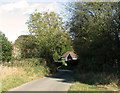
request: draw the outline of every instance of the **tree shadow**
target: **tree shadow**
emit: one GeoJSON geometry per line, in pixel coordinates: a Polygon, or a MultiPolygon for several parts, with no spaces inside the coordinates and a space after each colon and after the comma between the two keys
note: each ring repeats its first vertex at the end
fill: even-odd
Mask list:
{"type": "Polygon", "coordinates": [[[74,81],[73,72],[68,70],[64,71],[66,70],[61,70],[59,71],[55,74],[50,76],[46,76],[46,77],[58,79],[57,81],[60,82],[68,83],[72,83],[74,81]]]}

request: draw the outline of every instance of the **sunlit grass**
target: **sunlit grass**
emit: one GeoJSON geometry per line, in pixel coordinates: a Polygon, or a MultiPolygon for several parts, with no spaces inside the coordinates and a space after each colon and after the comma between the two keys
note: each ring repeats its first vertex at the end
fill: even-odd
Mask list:
{"type": "Polygon", "coordinates": [[[18,66],[12,66],[14,65],[10,66],[4,66],[0,67],[2,68],[2,89],[0,90],[5,91],[6,91],[10,89],[18,86],[22,84],[30,81],[33,80],[44,77],[45,75],[49,75],[50,71],[48,67],[44,65],[37,65],[39,66],[32,65],[32,67],[29,63],[26,67],[23,63],[21,67],[20,65],[18,66]]]}
{"type": "MultiPolygon", "coordinates": [[[[94,91],[94,93],[97,92],[102,91],[99,93],[104,93],[104,91],[118,91],[118,85],[117,87],[118,80],[119,79],[115,76],[111,74],[111,75],[103,73],[97,73],[89,72],[87,73],[76,73],[75,76],[75,81],[71,86],[69,90],[70,93],[74,93],[73,91],[85,91],[83,92],[88,91],[94,91]]],[[[76,93],[78,92],[74,92],[76,93]]]]}
{"type": "Polygon", "coordinates": [[[112,88],[108,86],[104,87],[106,86],[99,85],[99,86],[94,85],[90,85],[78,82],[74,82],[70,88],[69,92],[70,91],[119,91],[117,89],[112,87],[112,88]]]}

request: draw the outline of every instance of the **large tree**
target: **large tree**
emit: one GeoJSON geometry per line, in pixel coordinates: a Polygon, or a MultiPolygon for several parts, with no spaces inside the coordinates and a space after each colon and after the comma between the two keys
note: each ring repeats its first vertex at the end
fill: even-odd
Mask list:
{"type": "Polygon", "coordinates": [[[120,54],[119,44],[120,42],[118,36],[119,31],[120,33],[120,10],[119,3],[115,3],[105,2],[107,3],[99,2],[100,3],[94,2],[76,2],[69,4],[69,5],[68,9],[72,16],[71,17],[68,23],[69,23],[68,27],[70,28],[70,32],[74,39],[74,49],[79,56],[79,57],[81,60],[81,67],[82,71],[84,68],[87,72],[88,69],[94,71],[116,71],[117,67],[119,67],[118,65],[120,62],[119,58],[120,54]]]}
{"type": "Polygon", "coordinates": [[[5,61],[10,61],[10,59],[12,58],[12,45],[11,42],[8,41],[8,39],[5,37],[5,34],[4,34],[0,31],[0,42],[2,45],[0,45],[1,49],[0,50],[2,52],[1,54],[2,55],[2,60],[4,63],[5,61]],[[2,50],[2,51],[1,50],[2,50]]]}
{"type": "Polygon", "coordinates": [[[21,35],[21,37],[20,35],[16,41],[15,40],[14,46],[15,46],[14,50],[16,51],[13,55],[14,57],[18,59],[23,58],[27,58],[38,57],[39,58],[40,57],[38,45],[37,47],[36,43],[37,41],[35,37],[31,35],[21,35]]]}
{"type": "Polygon", "coordinates": [[[28,25],[29,32],[36,37],[38,41],[37,44],[38,45],[39,45],[40,52],[45,59],[47,60],[48,64],[54,61],[58,61],[58,60],[62,54],[71,49],[71,40],[70,36],[67,35],[65,31],[66,31],[66,27],[63,22],[61,16],[53,12],[47,13],[48,12],[44,13],[34,12],[35,13],[31,14],[29,19],[27,23],[28,25]]]}

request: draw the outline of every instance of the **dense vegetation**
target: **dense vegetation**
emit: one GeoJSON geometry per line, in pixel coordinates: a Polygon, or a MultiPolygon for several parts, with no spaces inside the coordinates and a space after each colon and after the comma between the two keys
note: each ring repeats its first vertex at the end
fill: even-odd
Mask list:
{"type": "Polygon", "coordinates": [[[17,59],[26,58],[40,58],[40,55],[39,48],[36,43],[37,41],[35,37],[31,35],[21,35],[21,37],[20,35],[16,41],[15,41],[14,45],[18,50],[15,51],[19,53],[12,54],[14,55],[13,56],[17,55],[16,56],[15,58],[17,59]]]}
{"type": "MultiPolygon", "coordinates": [[[[61,55],[68,51],[73,50],[71,44],[72,44],[75,52],[76,52],[79,57],[78,61],[80,61],[76,69],[75,67],[75,74],[76,78],[79,82],[75,85],[79,85],[80,82],[92,85],[92,84],[96,85],[103,84],[110,84],[111,82],[119,85],[120,84],[118,79],[120,78],[119,74],[120,68],[120,40],[119,36],[120,30],[120,3],[100,2],[99,3],[95,2],[73,2],[68,4],[67,11],[68,9],[68,14],[71,15],[68,22],[67,23],[67,27],[63,22],[61,17],[53,12],[47,13],[48,12],[44,13],[35,12],[31,14],[29,19],[26,23],[28,26],[28,30],[29,28],[30,35],[22,35],[16,40],[14,45],[18,48],[19,52],[18,51],[17,58],[18,60],[6,65],[6,66],[15,67],[23,66],[23,69],[29,72],[28,68],[33,68],[33,72],[38,75],[42,72],[39,72],[41,68],[39,68],[41,64],[50,70],[46,73],[49,73],[49,71],[55,71],[55,66],[54,62],[60,61],[59,60],[61,55]],[[26,62],[21,62],[21,60],[27,61],[26,60],[26,58],[31,58],[26,62]],[[34,60],[37,60],[33,58],[44,58],[36,61],[34,60]],[[68,31],[69,35],[65,32],[68,31]],[[72,43],[73,40],[73,44],[72,43]]],[[[4,34],[0,34],[2,37],[2,60],[5,61],[9,61],[11,58],[11,54],[12,48],[11,44],[6,38],[4,34]]]]}
{"type": "Polygon", "coordinates": [[[5,35],[1,34],[4,38],[4,43],[2,40],[3,51],[2,52],[8,55],[8,57],[4,57],[4,55],[2,55],[3,60],[6,61],[10,61],[8,62],[4,62],[2,65],[2,73],[4,74],[2,77],[2,85],[4,86],[2,89],[2,91],[8,90],[9,89],[20,85],[31,80],[39,78],[54,72],[56,71],[56,67],[55,62],[58,62],[60,58],[60,56],[66,52],[67,51],[72,50],[72,48],[71,44],[72,40],[68,34],[66,34],[66,27],[61,17],[53,12],[47,13],[43,13],[35,12],[31,14],[29,20],[25,23],[27,23],[30,34],[28,35],[22,35],[18,37],[18,38],[13,45],[13,54],[12,52],[12,45],[9,44],[11,44],[5,37],[5,35]],[[11,60],[10,60],[12,57],[12,53],[13,55],[13,59],[11,60]],[[8,72],[11,71],[11,73],[8,72]]]}
{"type": "Polygon", "coordinates": [[[9,63],[7,62],[2,65],[2,78],[1,76],[2,80],[2,91],[6,91],[7,90],[13,88],[22,84],[30,81],[33,80],[44,77],[45,76],[50,74],[50,68],[46,66],[45,62],[44,64],[44,59],[40,58],[27,58],[27,59],[11,60],[9,63]]]}
{"type": "Polygon", "coordinates": [[[70,36],[66,33],[66,27],[60,16],[60,15],[57,14],[53,12],[47,13],[48,12],[44,13],[35,12],[31,14],[28,21],[25,23],[29,26],[28,27],[30,34],[28,35],[23,35],[19,36],[17,40],[15,41],[14,45],[15,53],[13,53],[13,55],[15,59],[32,58],[43,58],[45,59],[47,64],[46,65],[52,68],[56,69],[55,67],[55,63],[53,62],[61,62],[65,64],[65,62],[61,61],[59,61],[60,58],[65,52],[73,50],[72,49],[72,45],[71,47],[72,41],[72,40],[70,36]]]}
{"type": "MultiPolygon", "coordinates": [[[[73,37],[73,47],[76,53],[78,54],[79,58],[79,65],[77,69],[76,68],[77,74],[78,77],[79,75],[79,74],[83,73],[83,74],[91,72],[94,73],[104,73],[102,72],[108,73],[110,73],[106,75],[115,74],[117,74],[119,79],[120,63],[120,41],[118,35],[120,32],[120,3],[118,2],[114,3],[106,2],[98,2],[100,3],[94,2],[76,2],[72,3],[69,3],[69,5],[67,8],[67,9],[71,15],[71,17],[68,22],[68,27],[70,30],[69,34],[73,37]]],[[[89,75],[84,77],[89,77],[93,75],[89,75]]],[[[100,83],[102,80],[98,83],[100,84],[100,83]]],[[[93,80],[92,83],[94,82],[95,85],[95,83],[93,80]]],[[[81,80],[80,77],[79,80],[81,80]]],[[[96,79],[98,78],[93,78],[96,79]]]]}
{"type": "Polygon", "coordinates": [[[69,35],[67,35],[65,31],[66,31],[66,27],[63,21],[62,22],[62,18],[59,15],[54,13],[55,12],[46,13],[48,12],[44,13],[34,12],[35,13],[31,14],[29,20],[27,22],[29,31],[31,34],[31,35],[35,37],[37,41],[35,44],[38,46],[40,55],[41,57],[46,59],[47,63],[48,66],[52,65],[59,60],[61,55],[67,51],[71,50],[72,49],[71,45],[71,41],[72,41],[69,35]]]}
{"type": "Polygon", "coordinates": [[[11,41],[10,43],[6,37],[5,38],[5,33],[4,35],[0,30],[0,60],[1,58],[3,62],[11,60],[12,56],[12,46],[11,41]],[[2,54],[2,58],[1,56],[2,54]]]}

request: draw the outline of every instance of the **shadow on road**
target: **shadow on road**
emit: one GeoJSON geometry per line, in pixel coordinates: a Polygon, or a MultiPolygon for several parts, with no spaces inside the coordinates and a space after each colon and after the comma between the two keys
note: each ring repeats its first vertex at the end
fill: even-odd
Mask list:
{"type": "Polygon", "coordinates": [[[49,76],[46,76],[50,78],[54,78],[58,79],[59,82],[72,83],[74,80],[73,76],[73,72],[69,70],[64,70],[60,69],[57,71],[59,72],[53,75],[49,76]]]}

